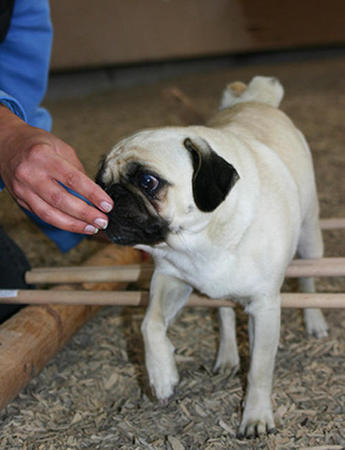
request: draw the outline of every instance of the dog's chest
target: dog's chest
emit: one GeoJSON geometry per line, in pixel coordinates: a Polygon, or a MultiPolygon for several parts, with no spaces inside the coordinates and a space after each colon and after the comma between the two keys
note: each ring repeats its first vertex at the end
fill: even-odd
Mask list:
{"type": "Polygon", "coordinates": [[[246,297],[251,295],[261,281],[257,268],[253,266],[253,262],[243,258],[239,258],[226,251],[222,251],[218,249],[217,251],[210,251],[206,253],[199,253],[191,255],[171,252],[159,265],[159,270],[169,275],[183,280],[197,290],[211,298],[223,298],[232,297],[233,299],[246,297]]]}

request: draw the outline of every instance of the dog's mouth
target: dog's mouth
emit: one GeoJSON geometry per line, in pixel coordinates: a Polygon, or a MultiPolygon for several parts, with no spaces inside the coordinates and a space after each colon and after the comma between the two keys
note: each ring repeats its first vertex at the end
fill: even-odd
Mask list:
{"type": "Polygon", "coordinates": [[[108,214],[109,222],[106,233],[110,240],[116,244],[133,246],[141,244],[144,245],[155,245],[165,241],[169,228],[167,221],[163,219],[152,211],[140,195],[132,191],[122,184],[117,183],[112,185],[106,189],[107,193],[111,196],[114,201],[114,209],[108,214]]]}
{"type": "Polygon", "coordinates": [[[111,241],[111,242],[115,243],[119,245],[125,245],[123,246],[130,245],[135,245],[137,244],[132,244],[129,239],[128,236],[124,235],[120,235],[118,230],[111,229],[108,225],[108,227],[105,231],[105,232],[107,236],[111,241]]]}
{"type": "Polygon", "coordinates": [[[107,229],[106,230],[106,234],[111,241],[119,245],[129,246],[144,245],[152,246],[164,242],[166,237],[166,232],[165,228],[161,223],[153,224],[137,224],[133,218],[133,225],[129,227],[117,220],[116,223],[110,221],[107,229]]]}

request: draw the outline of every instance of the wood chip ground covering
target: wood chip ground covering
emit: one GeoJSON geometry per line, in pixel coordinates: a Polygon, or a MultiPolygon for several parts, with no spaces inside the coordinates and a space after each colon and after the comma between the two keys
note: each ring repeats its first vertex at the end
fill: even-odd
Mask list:
{"type": "MultiPolygon", "coordinates": [[[[181,380],[175,395],[166,407],[151,397],[145,373],[140,325],[144,314],[143,308],[107,307],[81,329],[64,348],[12,403],[0,412],[0,449],[9,449],[286,449],[341,449],[345,447],[345,379],[344,344],[345,310],[325,311],[330,328],[329,337],[320,340],[306,335],[299,310],[283,310],[282,328],[273,389],[273,401],[278,434],[254,440],[237,440],[236,435],[240,417],[248,359],[246,315],[239,309],[237,323],[241,362],[241,372],[231,379],[225,374],[214,375],[212,371],[218,340],[216,312],[201,308],[185,309],[168,332],[175,346],[181,380]]],[[[345,147],[345,58],[332,59],[249,65],[238,68],[223,68],[146,86],[105,92],[71,100],[54,101],[47,105],[54,115],[54,132],[75,147],[89,174],[94,176],[99,158],[122,136],[144,127],[180,123],[179,116],[168,110],[160,95],[161,90],[169,85],[175,84],[188,94],[203,113],[208,114],[215,110],[220,91],[227,82],[238,79],[249,80],[253,75],[264,74],[280,77],[287,92],[282,107],[305,133],[313,151],[321,208],[322,217],[345,217],[344,199],[345,147]]],[[[78,264],[102,245],[88,239],[64,256],[27,220],[7,194],[1,194],[0,222],[26,252],[33,267],[78,264]]],[[[329,231],[325,233],[325,256],[345,256],[344,231],[329,231]]],[[[341,292],[345,290],[344,278],[316,280],[319,291],[341,292]]],[[[290,281],[283,289],[293,291],[296,285],[290,281]]]]}

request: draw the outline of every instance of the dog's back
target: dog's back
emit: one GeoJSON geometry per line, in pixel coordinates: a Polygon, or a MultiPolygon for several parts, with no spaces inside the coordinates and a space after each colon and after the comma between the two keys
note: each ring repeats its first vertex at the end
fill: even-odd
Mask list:
{"type": "MultiPolygon", "coordinates": [[[[269,152],[274,152],[284,164],[298,187],[302,212],[302,218],[306,214],[310,204],[317,204],[313,165],[310,151],[303,134],[298,130],[290,119],[279,107],[284,94],[284,89],[277,78],[257,76],[247,85],[241,82],[232,83],[226,87],[221,100],[219,111],[209,122],[208,126],[236,135],[255,152],[258,147],[254,142],[261,142],[269,152]]],[[[256,160],[264,162],[265,158],[272,159],[267,152],[266,158],[263,153],[256,160]]]]}

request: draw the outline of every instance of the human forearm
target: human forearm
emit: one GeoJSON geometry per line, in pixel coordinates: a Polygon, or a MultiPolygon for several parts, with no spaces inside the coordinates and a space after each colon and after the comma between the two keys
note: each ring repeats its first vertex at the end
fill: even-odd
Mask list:
{"type": "Polygon", "coordinates": [[[102,212],[108,212],[112,207],[113,203],[110,197],[86,175],[82,166],[74,151],[70,146],[53,135],[40,129],[29,126],[5,107],[0,105],[0,174],[7,188],[15,200],[22,206],[33,212],[45,221],[62,229],[80,233],[92,234],[107,225],[107,216],[102,212]],[[96,208],[89,205],[66,191],[59,182],[79,193],[91,202],[96,208]]]}

